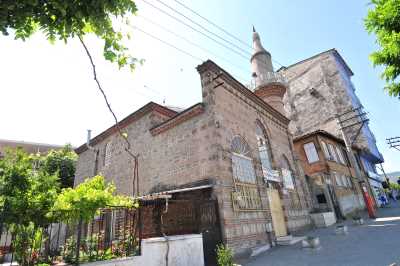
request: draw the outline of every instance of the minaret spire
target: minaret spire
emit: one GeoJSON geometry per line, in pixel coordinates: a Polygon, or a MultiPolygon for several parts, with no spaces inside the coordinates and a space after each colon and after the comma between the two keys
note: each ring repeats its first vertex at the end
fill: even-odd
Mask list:
{"type": "Polygon", "coordinates": [[[282,99],[286,91],[287,84],[280,73],[276,73],[273,68],[271,55],[262,45],[260,37],[253,24],[253,31],[252,35],[253,43],[253,53],[250,60],[252,69],[253,84],[254,88],[254,93],[260,97],[266,102],[283,114],[284,114],[283,102],[282,99]]]}

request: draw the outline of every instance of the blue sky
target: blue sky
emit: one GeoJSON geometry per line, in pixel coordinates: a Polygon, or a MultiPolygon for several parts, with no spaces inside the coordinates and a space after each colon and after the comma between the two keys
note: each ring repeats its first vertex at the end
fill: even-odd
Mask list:
{"type": "MultiPolygon", "coordinates": [[[[400,151],[389,149],[385,142],[387,137],[400,135],[400,125],[397,118],[400,113],[400,101],[387,95],[382,89],[384,84],[379,77],[380,69],[372,66],[367,56],[376,48],[374,36],[370,36],[364,31],[363,20],[368,10],[367,1],[240,1],[236,0],[202,1],[179,0],[247,43],[251,46],[251,29],[253,24],[261,36],[264,46],[280,64],[289,65],[325,50],[336,47],[355,74],[352,79],[358,96],[370,115],[370,126],[376,137],[378,145],[386,160],[385,167],[388,171],[400,170],[400,151]]],[[[59,42],[51,46],[39,32],[26,42],[16,41],[9,37],[0,36],[0,115],[0,138],[60,144],[69,143],[78,146],[85,141],[86,129],[92,129],[96,135],[114,123],[93,81],[88,60],[78,41],[72,40],[66,44],[59,42]]],[[[132,73],[126,70],[118,71],[117,67],[106,62],[101,56],[102,42],[94,37],[85,38],[96,61],[101,81],[119,118],[124,117],[149,101],[162,103],[164,99],[167,105],[187,107],[201,100],[200,81],[195,68],[203,60],[210,58],[246,84],[250,79],[250,64],[248,60],[195,32],[143,2],[138,0],[139,17],[132,18],[132,23],[141,29],[190,53],[194,58],[176,50],[143,33],[133,29],[133,39],[127,43],[132,53],[139,58],[145,59],[145,63],[132,73]],[[193,42],[185,41],[149,22],[149,19],[193,42]]],[[[186,10],[172,0],[162,0],[167,4],[191,17],[212,31],[247,50],[245,45],[232,39],[186,10]]],[[[172,14],[174,13],[156,0],[145,0],[172,14]]],[[[275,63],[275,68],[281,67],[275,63]]]]}

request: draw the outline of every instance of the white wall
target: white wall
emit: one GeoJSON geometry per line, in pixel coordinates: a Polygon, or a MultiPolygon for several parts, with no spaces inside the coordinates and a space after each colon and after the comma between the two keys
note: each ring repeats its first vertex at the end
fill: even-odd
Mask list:
{"type": "MultiPolygon", "coordinates": [[[[192,234],[190,235],[168,236],[169,242],[169,266],[204,266],[203,245],[202,234],[192,234]]],[[[142,240],[142,252],[141,256],[102,261],[87,263],[81,265],[90,266],[130,266],[134,265],[153,266],[162,266],[166,265],[165,258],[167,247],[166,240],[162,237],[155,238],[151,238],[142,240]]]]}

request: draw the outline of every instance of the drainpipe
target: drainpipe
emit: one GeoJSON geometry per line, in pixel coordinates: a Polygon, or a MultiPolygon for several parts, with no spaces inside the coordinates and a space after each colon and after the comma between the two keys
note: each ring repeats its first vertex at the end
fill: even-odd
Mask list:
{"type": "Polygon", "coordinates": [[[99,149],[97,149],[93,147],[90,145],[91,135],[91,131],[89,128],[87,131],[87,136],[86,147],[90,150],[94,152],[94,159],[93,176],[95,176],[97,174],[98,162],[99,149]]]}

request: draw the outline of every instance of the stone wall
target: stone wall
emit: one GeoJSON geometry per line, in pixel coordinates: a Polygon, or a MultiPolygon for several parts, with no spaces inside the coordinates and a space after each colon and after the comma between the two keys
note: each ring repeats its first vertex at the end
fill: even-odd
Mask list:
{"type": "MultiPolygon", "coordinates": [[[[360,106],[361,103],[355,93],[355,89],[350,79],[352,74],[350,69],[348,69],[340,55],[334,50],[330,50],[325,52],[291,66],[286,70],[281,70],[289,80],[290,87],[284,99],[285,104],[285,108],[289,115],[291,120],[290,129],[296,136],[320,129],[324,130],[336,136],[341,136],[335,116],[356,107],[360,106]]],[[[370,153],[377,158],[381,156],[376,146],[376,141],[367,124],[366,124],[357,140],[356,145],[370,153]]],[[[357,126],[346,130],[348,136],[355,136],[358,130],[357,126]]]]}
{"type": "MultiPolygon", "coordinates": [[[[179,236],[169,236],[168,239],[169,246],[168,257],[168,265],[181,266],[185,266],[189,265],[194,266],[204,266],[203,247],[202,235],[181,235],[179,236]]],[[[156,237],[142,240],[142,244],[141,255],[132,257],[102,261],[80,264],[86,266],[129,266],[133,265],[158,266],[163,266],[167,265],[165,260],[167,251],[167,242],[165,238],[161,237],[156,237]]]]}
{"type": "MultiPolygon", "coordinates": [[[[264,125],[271,143],[274,167],[278,168],[282,167],[283,157],[286,157],[295,176],[295,189],[281,194],[289,232],[301,229],[310,224],[308,210],[310,206],[307,187],[299,163],[293,153],[292,140],[287,128],[288,120],[240,84],[234,80],[226,73],[220,78],[215,78],[217,67],[210,63],[212,67],[201,72],[202,93],[203,99],[201,105],[193,106],[203,110],[186,120],[179,118],[192,110],[182,112],[174,118],[170,119],[153,111],[145,114],[139,119],[123,128],[133,146],[132,149],[139,154],[139,186],[141,194],[167,190],[197,184],[204,181],[210,182],[214,185],[212,197],[218,199],[222,233],[225,242],[237,252],[261,245],[268,244],[270,240],[266,232],[271,223],[271,218],[266,185],[263,180],[255,132],[256,121],[258,120],[264,125]],[[243,136],[251,147],[253,160],[258,180],[258,187],[262,203],[263,211],[238,212],[233,210],[232,201],[233,186],[231,152],[231,141],[235,135],[243,136]]],[[[115,134],[112,134],[93,146],[99,150],[98,173],[102,173],[108,180],[114,182],[119,193],[132,195],[133,162],[123,149],[124,141],[115,134]],[[106,143],[110,143],[111,150],[110,163],[104,165],[105,149],[106,143]]],[[[94,175],[94,153],[90,149],[80,153],[75,184],[81,183],[85,177],[94,175]]]]}
{"type": "Polygon", "coordinates": [[[286,124],[278,119],[272,114],[253,102],[234,87],[236,85],[228,80],[222,80],[223,84],[213,90],[214,83],[208,83],[210,72],[204,72],[202,76],[202,83],[207,85],[202,89],[208,92],[207,95],[215,105],[215,122],[220,126],[214,131],[220,152],[218,156],[218,185],[215,191],[218,195],[219,205],[224,207],[221,211],[221,218],[224,229],[223,234],[228,246],[239,252],[251,247],[268,244],[267,225],[271,223],[267,190],[267,186],[263,180],[263,175],[258,152],[257,140],[255,135],[256,121],[261,122],[266,129],[271,146],[272,152],[273,167],[278,168],[282,167],[282,162],[284,155],[289,161],[291,170],[295,173],[296,189],[282,196],[289,231],[294,231],[309,225],[308,205],[305,195],[305,183],[304,176],[299,173],[291,145],[291,137],[288,132],[286,124]],[[233,179],[230,147],[232,139],[239,134],[249,144],[253,161],[256,171],[258,186],[264,211],[234,211],[232,204],[233,179]]]}

